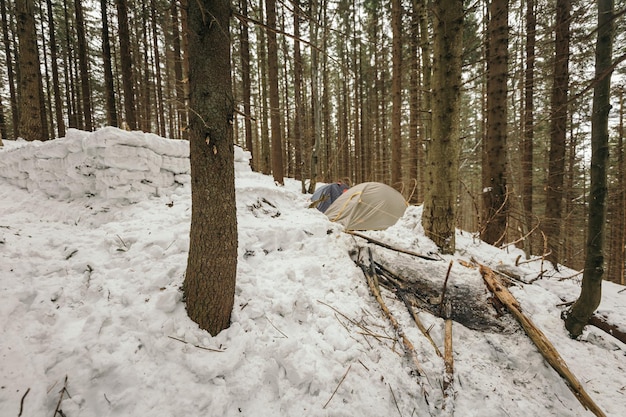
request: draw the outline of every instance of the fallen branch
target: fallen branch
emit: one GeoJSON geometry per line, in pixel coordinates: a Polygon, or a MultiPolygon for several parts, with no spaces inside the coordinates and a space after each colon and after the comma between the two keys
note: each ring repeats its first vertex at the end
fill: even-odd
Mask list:
{"type": "MultiPolygon", "coordinates": [[[[369,287],[374,297],[379,304],[386,317],[388,318],[397,334],[402,340],[406,354],[410,357],[413,364],[418,373],[419,376],[426,376],[426,375],[418,361],[416,352],[414,347],[407,337],[396,318],[395,318],[386,305],[380,292],[377,276],[373,269],[373,265],[368,268],[367,266],[361,265],[369,287]]],[[[371,251],[370,253],[370,259],[371,257],[371,251]]]]}
{"type": "Polygon", "coordinates": [[[372,238],[357,232],[353,231],[345,231],[345,233],[353,235],[364,239],[370,243],[380,246],[387,249],[421,258],[427,260],[436,261],[440,259],[438,259],[414,252],[399,248],[394,247],[385,243],[372,238]]]}
{"type": "Polygon", "coordinates": [[[604,331],[622,342],[626,344],[626,333],[617,326],[606,321],[605,317],[593,314],[588,323],[604,331]]]}
{"type": "Polygon", "coordinates": [[[569,369],[565,362],[556,349],[546,337],[521,310],[519,303],[506,287],[499,280],[494,271],[484,265],[480,265],[480,271],[487,286],[497,299],[501,301],[522,326],[527,334],[537,347],[547,361],[552,367],[566,382],[568,386],[583,406],[599,417],[607,417],[604,413],[592,399],[584,389],[578,380],[569,369]]]}
{"type": "Polygon", "coordinates": [[[182,339],[177,338],[172,336],[166,336],[169,338],[186,344],[190,344],[190,345],[195,347],[199,349],[205,350],[213,352],[217,352],[222,353],[226,351],[212,348],[205,347],[200,345],[192,344],[182,339]]]}

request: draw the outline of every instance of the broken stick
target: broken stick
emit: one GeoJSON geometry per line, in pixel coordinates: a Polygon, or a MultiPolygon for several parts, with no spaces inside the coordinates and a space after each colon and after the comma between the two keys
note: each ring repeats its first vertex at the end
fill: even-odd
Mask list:
{"type": "Polygon", "coordinates": [[[372,243],[387,249],[421,258],[427,260],[435,261],[439,260],[439,259],[424,255],[418,253],[403,249],[394,247],[385,243],[362,234],[354,231],[345,231],[345,233],[353,235],[364,239],[370,243],[372,243]]]}
{"type": "Polygon", "coordinates": [[[543,333],[533,323],[522,311],[519,303],[506,287],[501,283],[494,271],[484,265],[480,265],[480,271],[486,284],[489,289],[500,302],[505,305],[522,326],[527,334],[553,369],[565,380],[569,388],[584,407],[592,412],[599,417],[607,417],[604,413],[583,388],[581,384],[567,366],[565,362],[556,349],[543,333]]]}

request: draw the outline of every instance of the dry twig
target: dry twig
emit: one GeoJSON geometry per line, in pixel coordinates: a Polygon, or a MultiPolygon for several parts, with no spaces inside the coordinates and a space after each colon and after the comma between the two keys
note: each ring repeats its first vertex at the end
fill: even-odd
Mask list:
{"type": "Polygon", "coordinates": [[[328,400],[324,405],[323,408],[324,409],[326,408],[336,393],[341,385],[344,381],[347,375],[351,368],[351,363],[348,368],[342,377],[337,386],[328,400]]]}

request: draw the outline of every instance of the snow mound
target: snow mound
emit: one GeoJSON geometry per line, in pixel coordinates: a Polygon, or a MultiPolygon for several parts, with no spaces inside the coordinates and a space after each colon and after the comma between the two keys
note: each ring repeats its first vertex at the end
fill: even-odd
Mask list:
{"type": "MultiPolygon", "coordinates": [[[[106,199],[134,203],[144,200],[149,196],[158,196],[188,183],[190,179],[189,145],[188,141],[166,139],[153,134],[137,131],[129,132],[113,127],[106,127],[94,132],[87,132],[69,128],[66,137],[44,142],[19,142],[1,155],[0,162],[0,176],[12,184],[31,192],[38,190],[55,199],[66,200],[86,196],[101,196],[106,199]]],[[[236,147],[235,158],[239,170],[249,170],[250,153],[236,147]]]]}

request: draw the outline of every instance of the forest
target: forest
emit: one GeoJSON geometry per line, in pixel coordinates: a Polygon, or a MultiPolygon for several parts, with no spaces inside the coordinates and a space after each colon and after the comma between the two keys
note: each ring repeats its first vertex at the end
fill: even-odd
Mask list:
{"type": "MultiPolygon", "coordinates": [[[[626,65],[625,0],[610,1],[613,52],[605,74],[597,74],[598,4],[576,0],[464,0],[458,35],[460,52],[459,121],[454,127],[459,139],[456,166],[439,165],[455,173],[455,225],[503,248],[513,244],[526,252],[581,271],[584,265],[590,190],[592,101],[595,87],[610,76],[609,157],[607,166],[606,279],[625,285],[626,241],[626,162],[624,158],[624,98],[626,65]]],[[[233,141],[252,153],[252,168],[281,181],[284,176],[302,180],[302,192],[311,191],[317,181],[329,182],[348,177],[353,184],[372,180],[395,186],[411,204],[423,204],[433,181],[426,173],[428,154],[436,152],[431,132],[441,120],[432,120],[434,100],[441,85],[433,69],[439,64],[434,34],[440,2],[423,0],[287,0],[233,0],[230,22],[231,70],[235,110],[233,141]]],[[[45,140],[64,137],[70,128],[92,131],[104,126],[151,132],[167,138],[188,139],[188,121],[194,109],[189,106],[189,52],[187,11],[189,0],[118,0],[84,1],[0,0],[2,35],[0,75],[0,139],[45,140]]]]}

